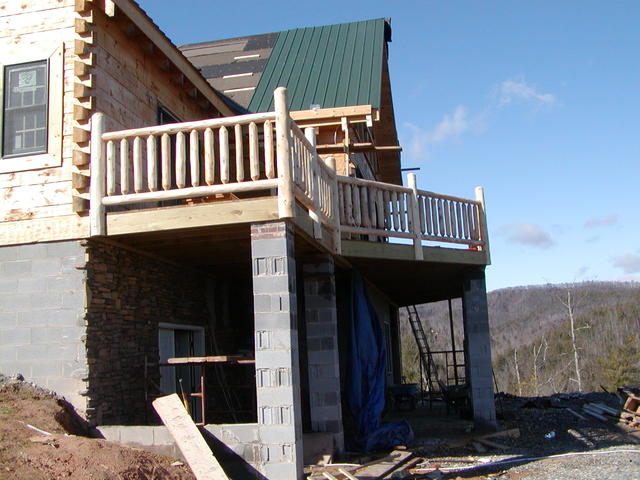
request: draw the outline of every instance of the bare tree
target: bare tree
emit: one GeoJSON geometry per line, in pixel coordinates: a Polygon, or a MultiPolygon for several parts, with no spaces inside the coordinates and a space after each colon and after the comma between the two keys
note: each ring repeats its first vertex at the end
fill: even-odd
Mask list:
{"type": "MultiPolygon", "coordinates": [[[[546,345],[546,341],[543,335],[542,341],[538,347],[534,342],[532,347],[533,353],[533,383],[534,391],[536,396],[540,396],[540,389],[539,374],[538,370],[539,368],[538,364],[538,360],[543,349],[546,345]]],[[[546,358],[546,348],[545,348],[540,368],[544,365],[546,358]]]]}
{"type": "Polygon", "coordinates": [[[559,298],[560,301],[566,309],[569,320],[570,331],[573,354],[574,359],[573,360],[576,379],[571,379],[577,383],[578,391],[582,393],[582,379],[579,354],[578,351],[579,349],[577,345],[576,336],[577,329],[575,319],[575,305],[572,299],[572,293],[568,287],[567,292],[566,300],[559,298]]]}
{"type": "Polygon", "coordinates": [[[517,354],[517,348],[515,348],[514,351],[514,359],[515,367],[516,379],[518,391],[518,396],[522,396],[522,386],[520,374],[518,361],[517,354]]]}

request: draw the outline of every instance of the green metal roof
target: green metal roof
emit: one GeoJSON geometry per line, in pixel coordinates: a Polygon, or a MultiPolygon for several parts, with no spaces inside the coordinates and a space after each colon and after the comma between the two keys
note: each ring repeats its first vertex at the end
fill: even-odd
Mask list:
{"type": "Polygon", "coordinates": [[[364,21],[325,26],[295,29],[280,32],[275,45],[249,105],[248,110],[252,112],[273,111],[273,91],[279,86],[287,86],[289,97],[290,110],[306,110],[316,104],[323,108],[364,105],[380,108],[383,58],[386,41],[390,41],[390,26],[384,18],[364,21]]]}

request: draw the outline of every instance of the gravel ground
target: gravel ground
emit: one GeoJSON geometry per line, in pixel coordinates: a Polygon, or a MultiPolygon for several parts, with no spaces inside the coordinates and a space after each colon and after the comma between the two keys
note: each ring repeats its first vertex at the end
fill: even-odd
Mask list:
{"type": "Polygon", "coordinates": [[[622,446],[593,450],[589,452],[580,452],[576,455],[568,453],[563,456],[540,459],[510,467],[506,465],[489,468],[483,471],[476,469],[465,472],[449,472],[442,478],[453,479],[459,478],[472,479],[530,480],[587,480],[600,479],[623,480],[640,480],[640,450],[637,445],[622,446]]]}
{"type": "Polygon", "coordinates": [[[617,406],[617,399],[611,395],[598,393],[556,396],[536,399],[528,399],[513,397],[501,398],[499,405],[501,416],[500,424],[503,429],[519,429],[519,438],[500,437],[493,440],[506,448],[502,449],[488,447],[486,452],[480,454],[470,443],[453,447],[450,442],[435,442],[422,448],[421,455],[426,459],[424,467],[439,468],[443,476],[437,473],[417,475],[412,478],[531,480],[590,480],[597,479],[626,480],[640,480],[640,432],[631,433],[611,418],[604,422],[591,418],[579,419],[567,412],[566,407],[579,411],[586,402],[597,402],[617,406]],[[505,460],[519,460],[512,463],[505,460]]]}

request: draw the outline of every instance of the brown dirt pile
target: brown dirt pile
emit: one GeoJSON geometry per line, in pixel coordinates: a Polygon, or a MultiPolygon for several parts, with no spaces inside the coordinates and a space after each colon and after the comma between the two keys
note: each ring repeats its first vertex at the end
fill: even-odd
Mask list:
{"type": "Polygon", "coordinates": [[[191,480],[195,479],[188,466],[171,466],[172,459],[148,453],[141,450],[125,447],[102,440],[85,437],[87,430],[67,403],[53,394],[21,381],[3,381],[0,377],[0,479],[33,480],[73,479],[112,480],[191,480]],[[53,435],[42,435],[26,426],[30,424],[53,435]]]}

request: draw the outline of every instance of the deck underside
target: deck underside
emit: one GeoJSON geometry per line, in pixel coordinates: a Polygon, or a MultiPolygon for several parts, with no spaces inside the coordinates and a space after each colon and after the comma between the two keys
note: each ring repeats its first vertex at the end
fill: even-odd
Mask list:
{"type": "MultiPolygon", "coordinates": [[[[251,254],[250,223],[276,220],[278,213],[277,197],[257,198],[158,208],[138,211],[113,212],[107,216],[107,230],[109,234],[103,241],[114,242],[131,249],[185,266],[212,271],[242,269],[249,265],[251,254]]],[[[458,248],[445,248],[438,246],[423,246],[424,260],[417,262],[413,245],[361,240],[341,240],[342,251],[335,260],[344,267],[357,269],[399,306],[423,303],[461,296],[461,277],[466,268],[487,265],[485,252],[458,248]]],[[[295,218],[296,232],[296,258],[300,259],[315,253],[330,252],[333,246],[330,232],[323,230],[319,239],[313,232],[313,224],[306,210],[298,205],[295,218]]]]}

